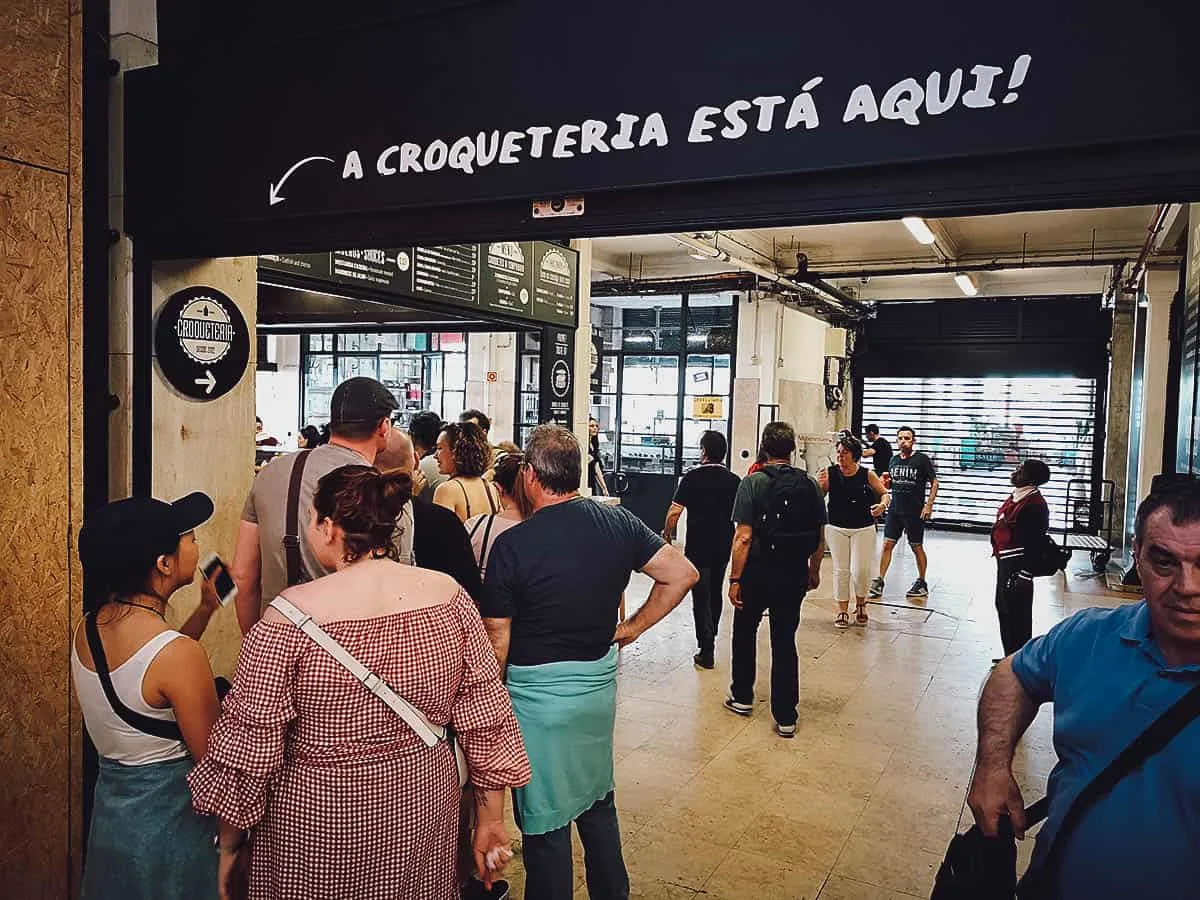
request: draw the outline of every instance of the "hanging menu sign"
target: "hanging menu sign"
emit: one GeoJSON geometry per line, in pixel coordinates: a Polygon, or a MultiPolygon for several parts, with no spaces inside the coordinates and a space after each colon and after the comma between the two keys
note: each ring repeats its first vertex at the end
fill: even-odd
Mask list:
{"type": "Polygon", "coordinates": [[[575,320],[576,294],[576,267],[562,248],[546,244],[534,244],[533,248],[534,258],[534,276],[533,317],[539,321],[563,324],[573,324],[575,320]]]}
{"type": "Polygon", "coordinates": [[[497,242],[483,245],[461,244],[431,247],[342,250],[321,254],[260,255],[258,268],[338,285],[356,286],[396,296],[420,299],[458,309],[468,309],[474,314],[492,312],[503,316],[562,326],[575,326],[578,288],[578,254],[571,249],[544,242],[497,242]]]}
{"type": "Polygon", "coordinates": [[[575,333],[573,328],[546,327],[542,332],[540,363],[540,418],[543,423],[554,423],[569,429],[573,427],[573,368],[575,333]]]}
{"type": "Polygon", "coordinates": [[[473,307],[478,305],[479,282],[478,275],[478,249],[476,245],[459,244],[425,248],[420,246],[414,250],[414,272],[413,291],[416,296],[473,307]]]}
{"type": "Polygon", "coordinates": [[[496,242],[480,246],[480,300],[484,309],[524,317],[532,317],[533,271],[533,244],[529,242],[496,242]]]}
{"type": "Polygon", "coordinates": [[[333,251],[330,255],[330,268],[332,277],[336,280],[356,284],[361,284],[406,294],[412,290],[412,260],[411,251],[407,249],[362,249],[333,251]]]}

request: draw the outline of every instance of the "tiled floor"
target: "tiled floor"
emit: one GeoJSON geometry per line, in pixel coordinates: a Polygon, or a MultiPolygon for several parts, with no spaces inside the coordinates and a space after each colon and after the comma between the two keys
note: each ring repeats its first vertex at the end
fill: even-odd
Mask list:
{"type": "MultiPolygon", "coordinates": [[[[728,689],[730,609],[723,618],[715,671],[696,670],[690,599],[621,656],[616,736],[617,801],[634,898],[668,900],[696,897],[714,900],[874,900],[928,897],[937,866],[952,834],[971,819],[963,807],[974,754],[976,697],[993,657],[1000,653],[993,601],[994,567],[985,537],[934,533],[928,537],[930,597],[923,603],[908,602],[902,594],[916,574],[908,548],[898,547],[882,602],[869,605],[869,626],[836,631],[828,559],[820,588],[806,599],[799,633],[801,705],[797,737],[789,742],[774,735],[768,699],[769,654],[765,622],[760,635],[758,696],[752,718],[736,717],[720,705],[728,689]]],[[[1035,634],[1082,607],[1120,603],[1096,578],[1060,577],[1036,582],[1035,634]]],[[[1044,710],[1019,749],[1015,767],[1028,803],[1040,797],[1053,762],[1049,710],[1044,710]]],[[[637,574],[627,595],[631,611],[645,596],[649,581],[637,574]]],[[[513,897],[522,897],[523,877],[519,857],[510,869],[513,897]]],[[[586,897],[581,851],[576,840],[576,897],[586,897]]],[[[1088,567],[1079,556],[1073,568],[1088,567]]]]}

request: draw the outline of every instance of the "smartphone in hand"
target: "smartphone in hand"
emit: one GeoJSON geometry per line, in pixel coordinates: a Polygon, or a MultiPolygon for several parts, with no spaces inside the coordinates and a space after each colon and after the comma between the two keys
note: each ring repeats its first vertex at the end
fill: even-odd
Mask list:
{"type": "Polygon", "coordinates": [[[212,553],[202,562],[201,570],[205,579],[211,579],[216,571],[215,585],[221,605],[226,606],[236,598],[237,588],[228,572],[228,568],[216,553],[212,553]]]}

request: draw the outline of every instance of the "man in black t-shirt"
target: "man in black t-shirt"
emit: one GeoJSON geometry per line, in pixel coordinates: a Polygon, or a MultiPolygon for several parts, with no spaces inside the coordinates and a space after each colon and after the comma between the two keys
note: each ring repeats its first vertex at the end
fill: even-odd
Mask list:
{"type": "Polygon", "coordinates": [[[694,566],[626,509],[579,497],[582,473],[580,445],[571,432],[553,424],[535,427],[527,443],[522,488],[535,513],[496,538],[489,555],[481,613],[500,664],[507,667],[510,693],[533,768],[533,782],[516,792],[517,821],[522,830],[527,897],[570,898],[573,892],[571,823],[576,822],[586,853],[587,880],[593,896],[628,897],[630,885],[622,857],[613,789],[612,743],[615,708],[616,646],[625,647],[674,609],[698,578],[694,566]],[[642,571],[656,582],[645,604],[618,626],[619,601],[633,571],[642,571]]]}
{"type": "Polygon", "coordinates": [[[796,446],[794,431],[786,422],[772,422],[764,427],[760,447],[766,459],[763,469],[747,476],[739,486],[732,515],[735,525],[729,581],[729,599],[735,610],[733,623],[731,687],[724,707],[739,715],[750,716],[753,711],[758,626],[769,609],[771,654],[771,706],[776,733],[785,738],[795,737],[799,697],[799,671],[795,636],[806,591],[819,587],[827,512],[820,489],[808,474],[789,465],[796,446]]]}
{"type": "Polygon", "coordinates": [[[926,455],[914,449],[916,432],[910,427],[906,426],[898,430],[899,455],[892,459],[889,468],[892,503],[888,510],[884,528],[884,543],[881,555],[879,576],[873,580],[868,596],[872,598],[881,597],[895,546],[902,534],[906,534],[918,568],[918,577],[906,594],[910,597],[923,598],[928,596],[927,573],[927,558],[923,545],[925,522],[931,517],[939,486],[933,461],[926,455]],[[926,501],[926,488],[930,493],[926,501]]]}
{"type": "Polygon", "coordinates": [[[684,509],[688,512],[685,554],[699,572],[699,580],[692,591],[694,619],[699,652],[694,656],[694,664],[705,669],[714,669],[715,640],[723,607],[723,582],[730,555],[734,528],[731,517],[740,479],[723,465],[727,450],[727,441],[722,433],[708,430],[700,437],[701,465],[683,475],[667,514],[663,535],[668,541],[672,541],[678,520],[684,509]]]}
{"type": "Polygon", "coordinates": [[[882,479],[888,471],[893,455],[893,450],[889,442],[881,436],[878,425],[873,423],[865,427],[866,445],[863,450],[863,457],[871,459],[875,473],[882,479]]]}

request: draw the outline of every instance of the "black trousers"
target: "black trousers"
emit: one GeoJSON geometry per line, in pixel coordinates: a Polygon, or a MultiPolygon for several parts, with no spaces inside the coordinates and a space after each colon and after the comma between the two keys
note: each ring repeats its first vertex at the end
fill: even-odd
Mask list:
{"type": "Polygon", "coordinates": [[[1010,559],[998,559],[995,604],[997,611],[1004,656],[1014,653],[1030,640],[1032,633],[1033,579],[1027,572],[1022,571],[1023,558],[1018,557],[1010,559]]]}
{"type": "Polygon", "coordinates": [[[692,589],[692,601],[697,643],[701,653],[710,656],[714,653],[716,636],[718,632],[724,602],[723,581],[728,562],[728,558],[717,560],[691,559],[699,574],[699,580],[692,589]]]}
{"type": "Polygon", "coordinates": [[[756,657],[758,628],[765,613],[770,610],[769,623],[772,660],[771,671],[771,706],[774,719],[779,725],[794,725],[798,717],[799,687],[798,659],[795,638],[800,618],[800,610],[807,588],[807,568],[803,567],[792,577],[743,574],[741,596],[743,607],[735,610],[733,625],[731,696],[738,703],[753,704],[757,662],[756,657]]]}

